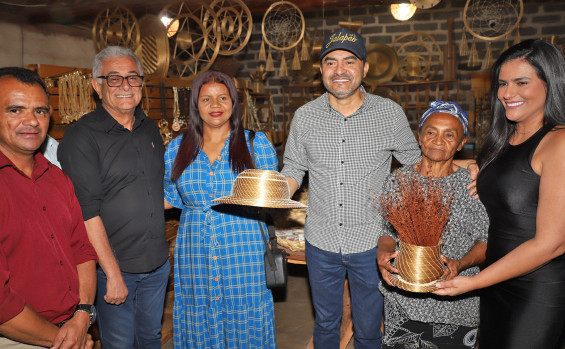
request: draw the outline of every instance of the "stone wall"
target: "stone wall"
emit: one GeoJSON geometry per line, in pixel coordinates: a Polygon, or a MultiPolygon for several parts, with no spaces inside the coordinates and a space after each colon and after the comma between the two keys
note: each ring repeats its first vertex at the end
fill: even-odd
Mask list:
{"type": "MultiPolygon", "coordinates": [[[[460,82],[461,95],[460,100],[468,110],[474,108],[474,97],[471,91],[471,73],[480,69],[467,69],[468,57],[458,56],[458,49],[464,29],[463,14],[466,0],[443,0],[438,6],[427,10],[418,10],[410,20],[405,22],[396,21],[390,13],[389,6],[370,5],[361,7],[323,9],[303,13],[306,20],[306,26],[310,31],[314,28],[326,34],[338,28],[338,21],[363,21],[363,26],[359,31],[365,38],[368,44],[378,43],[390,44],[400,36],[413,31],[420,31],[431,35],[438,43],[442,49],[447,43],[447,18],[453,18],[453,34],[452,39],[457,48],[457,78],[460,82]]],[[[565,43],[565,0],[524,0],[524,13],[519,29],[521,39],[536,38],[561,35],[558,41],[559,46],[565,43]]],[[[254,21],[254,30],[246,50],[234,58],[243,65],[237,77],[249,79],[249,73],[255,71],[262,62],[258,61],[258,53],[261,42],[261,25],[262,17],[256,17],[254,21]]],[[[274,67],[278,70],[269,74],[265,86],[273,95],[276,108],[275,121],[282,122],[282,86],[294,83],[290,78],[277,78],[279,66],[277,61],[274,67]]],[[[495,60],[505,46],[504,38],[492,42],[493,57],[495,60]]],[[[484,58],[487,48],[486,41],[476,39],[476,43],[479,57],[484,58]]],[[[507,40],[511,45],[515,38],[515,31],[507,40]]],[[[435,79],[443,79],[441,69],[435,79]]],[[[472,36],[466,33],[470,47],[472,36]]],[[[276,57],[280,57],[280,52],[276,57]]]]}

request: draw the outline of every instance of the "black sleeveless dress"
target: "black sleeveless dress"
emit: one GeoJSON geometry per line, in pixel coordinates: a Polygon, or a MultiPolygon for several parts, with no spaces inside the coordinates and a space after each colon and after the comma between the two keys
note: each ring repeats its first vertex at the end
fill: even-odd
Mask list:
{"type": "MultiPolygon", "coordinates": [[[[482,290],[480,308],[479,349],[561,349],[565,348],[565,254],[532,272],[482,290]]],[[[536,230],[536,214],[538,202],[540,177],[534,172],[530,165],[533,154],[541,140],[552,128],[545,126],[526,141],[516,146],[509,145],[504,153],[482,170],[478,178],[477,189],[489,216],[490,223],[486,256],[486,266],[492,264],[522,243],[534,237],[536,230]]]]}

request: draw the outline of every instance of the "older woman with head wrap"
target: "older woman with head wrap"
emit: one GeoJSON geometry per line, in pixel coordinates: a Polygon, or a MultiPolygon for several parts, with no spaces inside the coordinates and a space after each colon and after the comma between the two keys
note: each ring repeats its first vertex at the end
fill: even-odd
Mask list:
{"type": "MultiPolygon", "coordinates": [[[[461,149],[466,140],[468,132],[468,116],[457,103],[438,101],[432,103],[429,109],[422,115],[419,125],[419,142],[422,152],[422,160],[415,165],[402,167],[396,171],[387,179],[383,192],[389,193],[399,188],[399,177],[421,179],[421,183],[433,182],[453,194],[450,207],[450,215],[442,236],[444,244],[442,248],[442,258],[447,266],[443,276],[447,280],[459,275],[476,275],[479,271],[478,266],[485,258],[488,219],[485,210],[480,201],[470,197],[466,188],[471,179],[469,171],[454,164],[453,159],[456,152],[461,149]]],[[[476,340],[479,317],[479,298],[474,294],[456,298],[438,296],[430,293],[411,293],[391,285],[390,275],[399,271],[391,265],[391,260],[397,256],[396,245],[399,236],[388,222],[378,242],[377,260],[384,282],[379,285],[385,300],[385,314],[383,348],[473,348],[476,340]]]]}

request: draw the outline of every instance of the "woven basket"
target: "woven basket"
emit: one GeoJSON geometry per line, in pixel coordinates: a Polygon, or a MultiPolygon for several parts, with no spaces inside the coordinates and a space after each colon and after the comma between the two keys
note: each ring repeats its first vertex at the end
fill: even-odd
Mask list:
{"type": "Polygon", "coordinates": [[[417,292],[430,292],[436,290],[435,283],[440,280],[444,270],[444,262],[440,259],[442,245],[441,241],[438,245],[432,246],[417,246],[400,241],[400,251],[395,260],[395,267],[399,270],[399,274],[392,274],[390,278],[392,285],[408,291],[417,292]]]}

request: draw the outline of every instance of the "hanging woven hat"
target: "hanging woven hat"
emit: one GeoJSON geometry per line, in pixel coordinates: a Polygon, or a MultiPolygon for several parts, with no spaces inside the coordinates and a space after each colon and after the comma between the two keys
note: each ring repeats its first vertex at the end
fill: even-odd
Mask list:
{"type": "Polygon", "coordinates": [[[211,201],[217,203],[232,204],[261,207],[278,208],[305,208],[306,206],[297,201],[291,200],[289,187],[286,179],[283,175],[276,171],[253,169],[249,169],[240,173],[235,180],[231,191],[231,195],[222,197],[211,201]]]}

